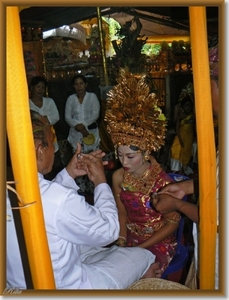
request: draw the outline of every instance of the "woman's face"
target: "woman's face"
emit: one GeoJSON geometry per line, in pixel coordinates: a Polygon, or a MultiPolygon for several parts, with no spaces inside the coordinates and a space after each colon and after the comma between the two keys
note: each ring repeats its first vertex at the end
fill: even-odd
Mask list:
{"type": "Polygon", "coordinates": [[[42,82],[40,82],[36,85],[32,86],[31,91],[33,96],[37,96],[41,97],[45,94],[45,90],[46,88],[44,82],[40,81],[42,82]]]}
{"type": "Polygon", "coordinates": [[[186,102],[183,106],[183,110],[187,113],[191,113],[193,110],[193,104],[190,102],[186,102]]]}
{"type": "Polygon", "coordinates": [[[119,146],[117,150],[118,156],[121,163],[123,167],[127,172],[134,173],[142,167],[144,163],[143,161],[142,152],[132,150],[129,146],[119,146]]]}
{"type": "Polygon", "coordinates": [[[74,82],[73,86],[75,90],[77,95],[83,94],[85,93],[87,84],[84,82],[82,78],[76,78],[74,82]]]}

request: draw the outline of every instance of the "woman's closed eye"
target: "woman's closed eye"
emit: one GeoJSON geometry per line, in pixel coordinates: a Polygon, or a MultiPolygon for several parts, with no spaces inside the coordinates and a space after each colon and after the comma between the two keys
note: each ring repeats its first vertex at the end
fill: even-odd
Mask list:
{"type": "MultiPolygon", "coordinates": [[[[132,159],[136,156],[132,155],[134,156],[125,156],[129,159],[132,159]]],[[[123,157],[123,155],[119,154],[118,153],[118,157],[121,158],[123,157]]]]}

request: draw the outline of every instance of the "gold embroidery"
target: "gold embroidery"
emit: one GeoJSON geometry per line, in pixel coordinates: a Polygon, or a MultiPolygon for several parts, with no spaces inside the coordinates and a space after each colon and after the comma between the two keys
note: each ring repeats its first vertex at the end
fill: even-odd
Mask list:
{"type": "Polygon", "coordinates": [[[181,218],[180,214],[176,212],[177,213],[172,214],[174,215],[168,218],[165,218],[165,222],[168,223],[178,223],[179,222],[181,218]]]}
{"type": "Polygon", "coordinates": [[[151,236],[154,232],[159,230],[160,228],[164,226],[165,222],[166,221],[161,221],[155,224],[147,224],[147,226],[142,227],[135,223],[127,223],[126,226],[131,232],[132,233],[137,234],[135,235],[141,236],[147,238],[151,236]]]}

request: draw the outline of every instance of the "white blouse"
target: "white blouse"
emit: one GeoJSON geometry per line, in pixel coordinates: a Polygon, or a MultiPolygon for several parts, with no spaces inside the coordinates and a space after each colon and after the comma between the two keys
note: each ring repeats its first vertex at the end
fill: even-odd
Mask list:
{"type": "Polygon", "coordinates": [[[53,125],[58,122],[60,118],[58,110],[56,105],[53,99],[52,98],[44,97],[43,98],[43,103],[42,107],[39,107],[35,105],[32,101],[33,100],[29,100],[30,109],[35,111],[39,113],[39,114],[43,116],[47,116],[48,119],[50,123],[51,124],[53,125]]]}
{"type": "Polygon", "coordinates": [[[83,135],[79,132],[74,129],[75,126],[82,123],[87,129],[89,133],[91,133],[95,136],[95,140],[94,144],[89,146],[84,144],[84,148],[83,151],[86,152],[93,151],[99,147],[100,140],[99,131],[98,127],[93,129],[88,129],[88,126],[97,121],[99,117],[100,113],[100,104],[97,96],[93,93],[86,92],[82,103],[80,103],[76,94],[69,96],[66,102],[65,111],[65,121],[70,127],[68,138],[69,143],[71,144],[74,149],[76,149],[76,142],[82,143],[83,135]]]}

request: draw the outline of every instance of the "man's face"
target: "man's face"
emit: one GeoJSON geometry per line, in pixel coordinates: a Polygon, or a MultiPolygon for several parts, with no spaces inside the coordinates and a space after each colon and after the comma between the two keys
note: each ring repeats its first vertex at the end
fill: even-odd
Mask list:
{"type": "Polygon", "coordinates": [[[46,129],[47,135],[48,147],[44,147],[43,150],[43,156],[42,167],[43,169],[42,174],[46,174],[50,172],[52,169],[54,162],[54,156],[55,148],[53,143],[54,141],[54,135],[53,131],[52,131],[50,126],[49,125],[46,129]]]}
{"type": "Polygon", "coordinates": [[[47,120],[42,116],[40,116],[39,119],[44,125],[44,129],[47,141],[48,146],[43,145],[40,139],[36,140],[35,139],[35,143],[37,159],[38,172],[44,175],[50,172],[52,169],[54,162],[54,156],[55,148],[53,143],[55,138],[55,135],[53,129],[52,131],[52,126],[51,126],[47,124],[47,120]]]}
{"type": "Polygon", "coordinates": [[[219,98],[218,89],[218,85],[217,81],[216,81],[213,79],[211,79],[211,89],[212,103],[214,117],[215,116],[218,120],[219,116],[219,98]]]}

